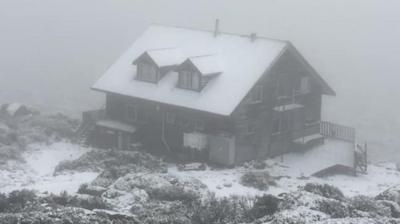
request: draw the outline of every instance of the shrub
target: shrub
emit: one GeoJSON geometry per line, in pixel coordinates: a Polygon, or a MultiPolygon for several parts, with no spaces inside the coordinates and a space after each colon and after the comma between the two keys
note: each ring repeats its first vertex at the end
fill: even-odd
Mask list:
{"type": "Polygon", "coordinates": [[[176,186],[165,186],[167,187],[160,188],[156,188],[148,192],[150,196],[151,197],[159,200],[170,201],[174,201],[191,202],[197,199],[198,199],[198,195],[194,192],[192,191],[188,191],[176,186]]]}
{"type": "Polygon", "coordinates": [[[253,206],[249,211],[247,215],[251,220],[253,220],[261,218],[265,216],[274,214],[279,208],[280,199],[272,195],[264,195],[256,198],[253,206]]]}
{"type": "Polygon", "coordinates": [[[349,207],[342,203],[342,202],[336,200],[332,200],[326,199],[328,200],[322,200],[318,202],[318,206],[317,210],[329,215],[333,218],[344,218],[350,216],[350,212],[349,207]]]}
{"type": "Polygon", "coordinates": [[[391,212],[390,207],[387,207],[376,201],[372,198],[365,196],[359,195],[361,196],[356,196],[351,199],[350,202],[352,209],[370,213],[370,214],[374,215],[385,216],[391,216],[391,212]]]}
{"type": "Polygon", "coordinates": [[[13,191],[9,194],[8,199],[8,203],[16,205],[21,205],[19,206],[24,207],[25,206],[27,202],[32,202],[36,199],[36,195],[34,191],[24,189],[19,191],[20,190],[13,191]]]}
{"type": "Polygon", "coordinates": [[[247,172],[242,176],[240,181],[242,185],[250,187],[253,187],[260,190],[267,190],[271,184],[272,185],[275,186],[276,184],[275,180],[270,176],[268,172],[247,172]]]}
{"type": "Polygon", "coordinates": [[[7,196],[4,194],[0,193],[0,213],[5,211],[5,210],[7,207],[8,203],[7,196]]]}
{"type": "Polygon", "coordinates": [[[55,195],[53,194],[43,199],[48,203],[52,203],[63,206],[74,207],[78,207],[87,209],[91,210],[96,209],[109,209],[110,207],[101,197],[95,196],[89,196],[84,198],[80,198],[76,196],[70,196],[67,192],[63,192],[59,195],[55,195]]]}
{"type": "Polygon", "coordinates": [[[246,218],[245,213],[250,209],[244,206],[246,205],[240,202],[242,201],[237,198],[228,198],[218,199],[213,195],[203,201],[197,200],[192,203],[189,209],[188,213],[192,223],[197,224],[214,224],[237,223],[244,222],[246,218]]]}
{"type": "Polygon", "coordinates": [[[80,194],[85,194],[95,196],[100,196],[108,189],[102,188],[104,187],[90,185],[86,184],[83,184],[79,187],[78,192],[80,194]]]}
{"type": "Polygon", "coordinates": [[[96,209],[110,209],[110,206],[100,197],[94,196],[96,197],[90,197],[86,199],[80,199],[79,202],[78,207],[80,207],[91,210],[96,209]]]}
{"type": "Polygon", "coordinates": [[[336,187],[331,185],[326,184],[320,185],[322,184],[308,183],[302,188],[306,191],[328,198],[339,200],[344,200],[345,198],[342,192],[336,187]]]}

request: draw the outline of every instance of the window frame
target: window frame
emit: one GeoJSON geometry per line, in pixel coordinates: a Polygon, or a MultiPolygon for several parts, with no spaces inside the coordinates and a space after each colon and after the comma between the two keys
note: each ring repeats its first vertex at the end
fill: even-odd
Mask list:
{"type": "Polygon", "coordinates": [[[261,103],[263,102],[264,94],[264,86],[262,85],[256,85],[251,91],[249,97],[249,103],[253,104],[257,103],[261,103]]]}
{"type": "Polygon", "coordinates": [[[154,65],[150,63],[146,62],[141,62],[137,64],[137,74],[136,79],[142,81],[156,83],[159,81],[159,69],[154,65]]]}
{"type": "Polygon", "coordinates": [[[198,91],[200,90],[201,82],[201,74],[195,71],[187,70],[181,70],[179,73],[178,87],[184,89],[188,89],[198,91]]]}
{"type": "Polygon", "coordinates": [[[126,104],[126,109],[125,114],[127,121],[132,122],[137,122],[138,120],[138,111],[137,106],[132,104],[128,104],[127,106],[126,104]],[[134,114],[133,119],[130,113],[131,112],[135,113],[134,114]]]}
{"type": "Polygon", "coordinates": [[[170,111],[167,111],[165,116],[165,120],[167,124],[175,125],[176,123],[176,114],[170,111]]]}

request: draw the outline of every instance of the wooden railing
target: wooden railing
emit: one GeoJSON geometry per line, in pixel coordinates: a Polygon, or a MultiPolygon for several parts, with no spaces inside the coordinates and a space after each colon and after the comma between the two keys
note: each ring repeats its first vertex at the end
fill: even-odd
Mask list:
{"type": "Polygon", "coordinates": [[[320,124],[320,134],[324,135],[324,136],[338,139],[355,143],[356,133],[355,128],[345,126],[325,121],[321,121],[320,124]]]}
{"type": "Polygon", "coordinates": [[[103,109],[99,110],[86,111],[82,113],[82,123],[95,123],[100,120],[105,118],[105,110],[103,109]]]}

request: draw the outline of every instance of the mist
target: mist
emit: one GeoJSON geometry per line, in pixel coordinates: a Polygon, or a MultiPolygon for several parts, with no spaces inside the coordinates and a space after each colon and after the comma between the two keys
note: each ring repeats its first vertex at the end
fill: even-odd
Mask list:
{"type": "Polygon", "coordinates": [[[212,29],[215,18],[219,18],[221,22],[221,30],[226,32],[247,34],[255,32],[259,35],[291,41],[337,93],[337,97],[325,97],[324,102],[324,119],[356,127],[360,138],[367,141],[371,150],[370,160],[377,161],[389,158],[400,162],[399,147],[400,119],[398,115],[400,94],[399,83],[400,64],[398,60],[400,53],[400,2],[395,0],[352,0],[325,1],[307,0],[300,1],[278,0],[254,0],[250,1],[214,0],[195,1],[179,0],[161,1],[149,0],[121,1],[89,0],[85,1],[45,0],[40,1],[22,0],[6,1],[0,0],[0,78],[0,101],[5,102],[17,101],[39,107],[50,112],[60,111],[77,117],[84,110],[96,108],[104,104],[102,97],[89,89],[90,87],[151,23],[157,23],[204,29],[212,29]]]}

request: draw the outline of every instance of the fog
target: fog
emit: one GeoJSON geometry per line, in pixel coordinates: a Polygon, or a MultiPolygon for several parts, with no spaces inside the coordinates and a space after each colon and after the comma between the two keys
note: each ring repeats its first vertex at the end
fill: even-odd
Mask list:
{"type": "Polygon", "coordinates": [[[121,0],[117,1],[95,0],[76,1],[56,0],[44,0],[38,1],[26,0],[0,1],[0,102],[18,101],[36,106],[46,111],[60,111],[77,116],[83,110],[96,108],[103,104],[102,95],[90,91],[90,87],[150,23],[157,23],[205,29],[212,29],[214,20],[219,17],[222,31],[247,34],[255,32],[259,35],[286,40],[290,40],[337,92],[337,96],[324,98],[324,120],[330,120],[342,124],[356,127],[360,138],[368,141],[371,151],[370,159],[376,161],[389,158],[400,161],[399,149],[400,117],[398,116],[400,96],[399,80],[400,68],[399,58],[400,52],[400,2],[396,0],[333,0],[329,1],[313,0],[292,1],[288,0],[251,0],[247,1],[233,0],[205,0],[201,1],[175,0],[166,1],[146,0],[121,0]]]}

